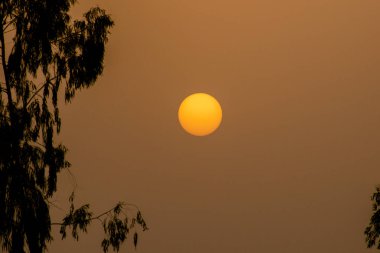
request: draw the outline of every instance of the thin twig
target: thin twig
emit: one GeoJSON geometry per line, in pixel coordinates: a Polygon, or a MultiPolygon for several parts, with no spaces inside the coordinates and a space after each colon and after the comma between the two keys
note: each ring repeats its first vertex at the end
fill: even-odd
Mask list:
{"type": "Polygon", "coordinates": [[[28,106],[35,96],[38,95],[39,92],[47,85],[51,84],[51,81],[56,78],[58,77],[56,76],[54,77],[53,77],[48,80],[37,89],[37,92],[36,90],[32,96],[31,96],[27,102],[26,106],[28,106]]]}
{"type": "MultiPolygon", "coordinates": [[[[97,219],[99,220],[101,217],[110,213],[114,210],[117,205],[115,205],[115,206],[107,211],[104,212],[96,216],[90,218],[85,221],[91,221],[97,219]]],[[[74,224],[74,220],[73,222],[66,224],[68,223],[64,223],[54,222],[50,224],[52,225],[70,225],[74,224]]],[[[123,203],[122,205],[124,205],[123,203]]]]}

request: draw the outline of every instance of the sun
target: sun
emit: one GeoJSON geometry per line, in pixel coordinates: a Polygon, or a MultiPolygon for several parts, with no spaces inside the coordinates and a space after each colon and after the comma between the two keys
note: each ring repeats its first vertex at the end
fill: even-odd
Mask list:
{"type": "Polygon", "coordinates": [[[212,133],[218,128],[221,123],[222,119],[222,109],[218,101],[212,96],[205,93],[195,93],[185,98],[181,104],[178,111],[178,115],[179,121],[184,130],[189,133],[195,136],[204,136],[208,135],[212,133]]]}

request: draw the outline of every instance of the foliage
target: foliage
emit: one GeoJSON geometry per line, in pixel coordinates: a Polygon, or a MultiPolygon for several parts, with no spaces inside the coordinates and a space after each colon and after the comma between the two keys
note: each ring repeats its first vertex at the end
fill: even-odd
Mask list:
{"type": "MultiPolygon", "coordinates": [[[[113,20],[99,7],[90,9],[80,20],[73,20],[68,13],[71,7],[75,4],[76,0],[0,0],[0,15],[1,25],[0,30],[1,62],[2,72],[0,76],[0,242],[3,252],[16,253],[30,252],[35,253],[43,252],[48,242],[52,240],[51,229],[50,208],[49,200],[57,190],[57,177],[60,171],[69,169],[70,164],[66,159],[67,148],[62,144],[56,144],[54,140],[61,130],[61,121],[58,104],[59,90],[64,88],[64,99],[66,103],[71,101],[78,90],[92,86],[103,70],[103,62],[105,47],[113,20]]],[[[129,232],[126,221],[121,225],[118,219],[122,205],[118,204],[114,210],[105,214],[112,214],[115,219],[107,220],[105,229],[106,238],[102,245],[105,252],[110,244],[116,251],[129,232]]],[[[64,239],[67,227],[71,227],[74,238],[78,239],[78,230],[85,232],[93,217],[87,204],[75,210],[72,197],[70,213],[63,219],[61,233],[64,239]]],[[[137,215],[135,219],[146,230],[146,225],[137,215]]]]}
{"type": "MultiPolygon", "coordinates": [[[[143,231],[147,230],[148,228],[140,212],[136,206],[130,204],[127,206],[132,206],[137,210],[136,215],[129,221],[125,208],[127,204],[120,202],[113,208],[103,213],[93,217],[93,213],[89,211],[89,204],[84,205],[77,209],[74,206],[74,192],[70,197],[70,211],[64,218],[62,223],[54,223],[57,225],[61,225],[60,232],[63,240],[67,235],[66,231],[67,227],[71,228],[72,237],[77,240],[79,239],[78,230],[85,232],[87,232],[87,227],[92,220],[98,220],[102,222],[103,228],[106,236],[103,240],[101,244],[104,252],[107,252],[110,245],[112,246],[113,250],[119,251],[120,246],[127,238],[128,233],[133,229],[136,223],[141,227],[143,231]]],[[[133,241],[135,247],[137,246],[138,240],[138,235],[135,230],[133,241]]]]}
{"type": "Polygon", "coordinates": [[[380,237],[379,239],[380,233],[380,187],[376,187],[376,192],[372,195],[371,199],[373,203],[373,213],[369,224],[365,230],[366,240],[368,249],[369,248],[371,248],[377,245],[377,249],[380,249],[380,237]]]}

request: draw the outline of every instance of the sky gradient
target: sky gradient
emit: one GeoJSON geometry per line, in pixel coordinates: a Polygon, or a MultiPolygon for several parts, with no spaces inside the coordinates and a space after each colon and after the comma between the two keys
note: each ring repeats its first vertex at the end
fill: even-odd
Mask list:
{"type": "MultiPolygon", "coordinates": [[[[74,16],[97,4],[108,11],[115,22],[107,48],[104,72],[95,86],[77,94],[72,104],[62,107],[62,132],[59,138],[69,149],[68,159],[73,165],[70,171],[75,175],[77,204],[89,203],[98,212],[104,211],[120,200],[136,204],[140,207],[150,229],[142,234],[137,253],[243,253],[359,253],[376,251],[366,249],[363,232],[371,213],[370,196],[380,179],[380,0],[287,0],[224,0],[94,1],[82,1],[73,10],[74,16]],[[223,109],[223,122],[215,133],[206,137],[194,137],[184,132],[178,123],[177,111],[182,99],[194,92],[206,92],[217,98],[223,109]]],[[[81,236],[79,242],[61,241],[57,232],[49,251],[56,253],[101,252],[102,229],[93,222],[88,235],[81,236]]],[[[67,200],[75,184],[70,175],[64,172],[60,175],[59,190],[53,201],[60,208],[53,208],[55,220],[61,218],[67,209],[67,200]]]]}

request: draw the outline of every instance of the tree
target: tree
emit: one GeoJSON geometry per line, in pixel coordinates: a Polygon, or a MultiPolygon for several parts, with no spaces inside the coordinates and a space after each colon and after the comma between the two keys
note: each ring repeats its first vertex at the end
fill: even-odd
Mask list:
{"type": "Polygon", "coordinates": [[[376,191],[372,195],[371,199],[373,203],[372,204],[373,213],[369,224],[366,228],[364,233],[365,233],[367,245],[368,248],[371,248],[375,246],[379,249],[380,249],[380,201],[380,187],[376,187],[376,191]]]}
{"type": "MultiPolygon", "coordinates": [[[[51,225],[60,225],[62,238],[66,238],[66,229],[71,229],[72,236],[78,240],[78,231],[85,231],[93,219],[102,219],[105,236],[101,246],[105,253],[111,245],[114,250],[118,250],[120,245],[132,231],[135,224],[140,226],[143,230],[147,229],[145,222],[138,210],[132,217],[123,211],[125,204],[119,203],[113,208],[100,215],[94,215],[90,212],[89,205],[84,205],[77,209],[74,208],[74,194],[70,198],[70,210],[61,222],[55,223],[51,221],[49,200],[57,190],[57,179],[60,172],[69,169],[70,164],[66,159],[67,148],[62,144],[56,144],[53,139],[60,133],[61,125],[58,102],[60,89],[64,88],[64,99],[67,104],[73,99],[77,91],[92,86],[103,70],[103,59],[110,28],[115,24],[101,8],[93,8],[86,12],[81,20],[73,20],[68,13],[77,0],[0,0],[0,28],[1,64],[2,70],[0,76],[0,242],[3,252],[16,253],[30,252],[35,253],[44,252],[48,242],[52,240],[51,225]]],[[[137,244],[137,233],[134,233],[134,243],[137,244]]]]}

